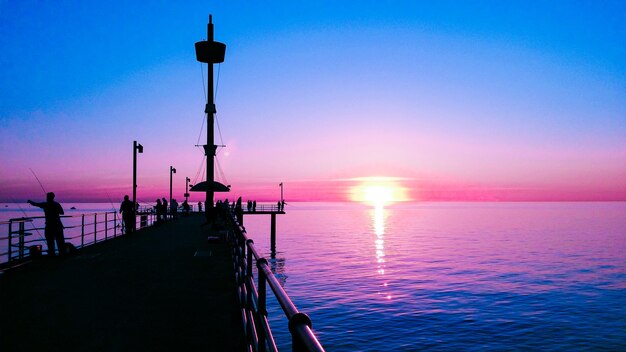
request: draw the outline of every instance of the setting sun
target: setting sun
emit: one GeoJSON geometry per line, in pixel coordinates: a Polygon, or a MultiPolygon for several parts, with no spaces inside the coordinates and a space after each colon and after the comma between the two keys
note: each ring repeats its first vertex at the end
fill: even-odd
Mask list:
{"type": "Polygon", "coordinates": [[[366,177],[354,179],[354,180],[359,182],[350,189],[350,199],[353,201],[362,202],[377,206],[381,206],[397,202],[408,201],[407,189],[401,185],[398,178],[390,177],[366,177]]]}

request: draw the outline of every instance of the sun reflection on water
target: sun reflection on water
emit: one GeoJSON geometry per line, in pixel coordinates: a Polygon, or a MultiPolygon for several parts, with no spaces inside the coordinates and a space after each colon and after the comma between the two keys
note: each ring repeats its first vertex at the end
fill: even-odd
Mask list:
{"type": "MultiPolygon", "coordinates": [[[[377,271],[383,280],[382,286],[386,289],[389,287],[388,282],[384,279],[385,271],[385,262],[386,264],[385,255],[384,239],[385,229],[385,207],[381,204],[377,204],[374,208],[372,215],[374,232],[376,236],[375,241],[375,253],[377,265],[377,271]]],[[[392,298],[390,294],[382,292],[378,292],[378,294],[383,296],[389,300],[392,298]]]]}
{"type": "MultiPolygon", "coordinates": [[[[389,285],[385,278],[386,270],[385,247],[384,239],[385,235],[385,217],[387,213],[386,206],[399,202],[409,201],[409,189],[402,185],[402,178],[394,177],[364,177],[351,179],[358,182],[349,189],[349,196],[352,201],[365,203],[373,207],[372,215],[373,229],[376,237],[374,241],[377,269],[376,269],[382,280],[382,287],[384,291],[388,291],[389,285]]],[[[392,300],[392,295],[388,292],[379,291],[378,294],[388,300],[392,300]]]]}

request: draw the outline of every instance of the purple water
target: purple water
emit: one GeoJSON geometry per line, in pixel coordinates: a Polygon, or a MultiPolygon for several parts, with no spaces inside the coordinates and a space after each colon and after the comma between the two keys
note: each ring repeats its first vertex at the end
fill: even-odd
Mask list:
{"type": "MultiPolygon", "coordinates": [[[[626,350],[626,202],[614,203],[429,203],[401,204],[377,209],[357,204],[296,204],[287,207],[287,215],[278,216],[277,256],[271,261],[277,275],[299,309],[311,317],[314,329],[328,351],[431,351],[626,350]]],[[[244,219],[246,228],[260,250],[269,258],[269,217],[249,216],[244,219]]],[[[290,349],[286,319],[274,300],[270,300],[269,314],[274,332],[281,348],[290,349]]]]}

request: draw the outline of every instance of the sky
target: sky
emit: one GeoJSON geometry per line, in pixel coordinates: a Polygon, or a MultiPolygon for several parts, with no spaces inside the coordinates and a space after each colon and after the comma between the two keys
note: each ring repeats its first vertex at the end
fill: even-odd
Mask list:
{"type": "MultiPolygon", "coordinates": [[[[44,198],[43,190],[56,192],[59,201],[120,201],[124,194],[132,194],[132,146],[134,139],[145,147],[138,157],[138,199],[144,203],[169,195],[169,168],[174,165],[173,196],[182,201],[187,176],[196,184],[204,177],[202,144],[206,143],[204,106],[207,67],[195,61],[194,42],[206,39],[207,16],[212,13],[216,40],[227,44],[225,63],[215,65],[217,120],[215,144],[226,145],[218,151],[218,181],[231,185],[231,192],[220,197],[276,201],[283,181],[287,201],[344,201],[363,180],[383,180],[404,191],[403,201],[581,201],[626,200],[626,1],[278,1],[260,4],[243,1],[145,1],[0,1],[0,201],[9,202],[44,198]]],[[[192,201],[203,200],[205,195],[192,192],[192,201]]]]}

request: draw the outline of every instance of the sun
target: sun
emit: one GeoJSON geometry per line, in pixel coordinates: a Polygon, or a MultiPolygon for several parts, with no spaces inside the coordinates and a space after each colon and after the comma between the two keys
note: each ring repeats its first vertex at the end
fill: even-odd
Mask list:
{"type": "Polygon", "coordinates": [[[407,189],[400,184],[400,179],[392,177],[366,177],[353,179],[359,183],[350,188],[350,198],[352,201],[361,202],[376,206],[382,206],[397,202],[408,201],[407,189]]]}
{"type": "Polygon", "coordinates": [[[364,200],[369,203],[376,204],[385,204],[390,202],[394,200],[393,194],[395,190],[391,187],[387,186],[365,186],[362,191],[363,191],[364,200]]]}

